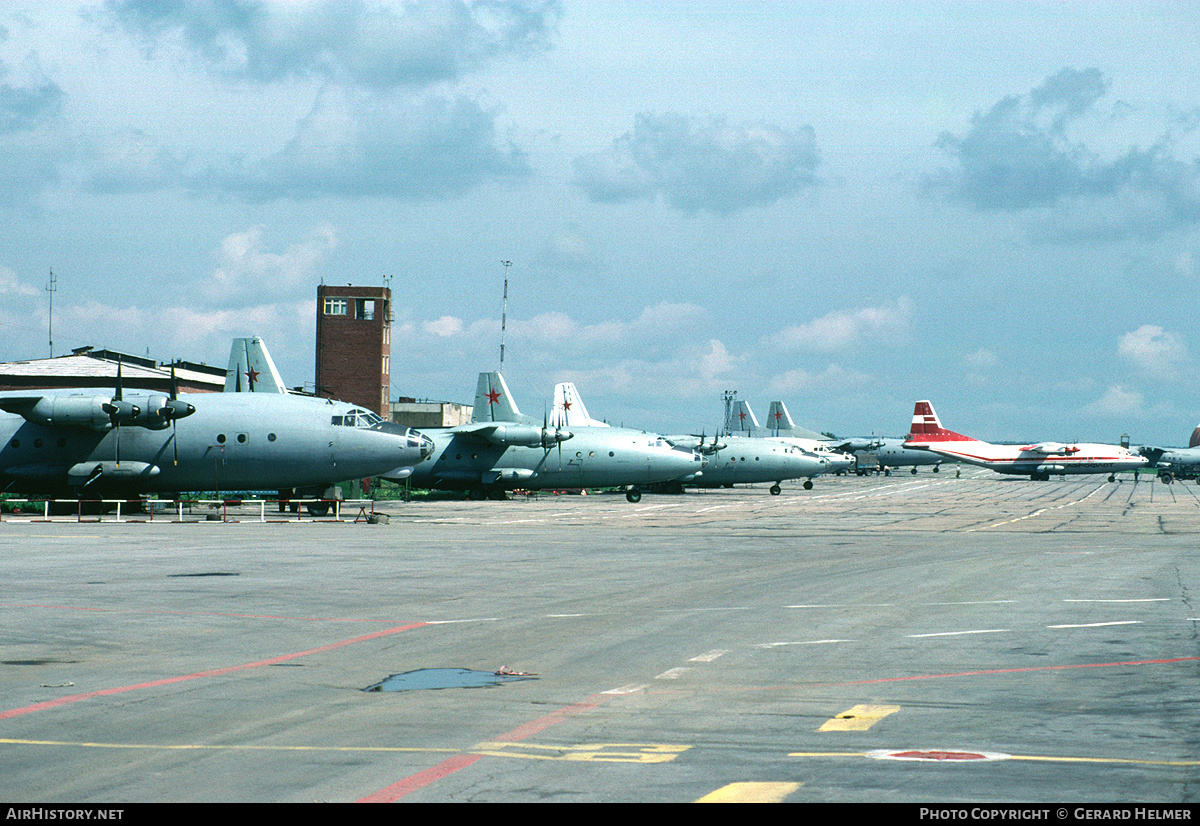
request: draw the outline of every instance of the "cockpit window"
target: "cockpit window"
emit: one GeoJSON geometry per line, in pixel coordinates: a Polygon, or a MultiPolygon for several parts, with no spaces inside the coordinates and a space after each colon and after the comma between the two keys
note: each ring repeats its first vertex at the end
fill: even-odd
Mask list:
{"type": "Polygon", "coordinates": [[[364,428],[370,428],[384,421],[379,415],[367,410],[355,408],[342,415],[336,415],[332,416],[332,424],[336,426],[342,426],[364,428]]]}

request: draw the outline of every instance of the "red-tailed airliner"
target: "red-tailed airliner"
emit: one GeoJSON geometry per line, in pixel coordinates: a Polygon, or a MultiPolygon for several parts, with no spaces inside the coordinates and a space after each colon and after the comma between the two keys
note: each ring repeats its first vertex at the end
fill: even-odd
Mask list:
{"type": "Polygon", "coordinates": [[[1002,473],[1028,475],[1034,480],[1048,480],[1051,474],[1108,473],[1110,483],[1117,471],[1138,469],[1148,465],[1147,459],[1119,445],[1045,442],[1021,446],[995,444],[975,439],[943,428],[930,402],[918,400],[915,404],[911,428],[904,447],[925,450],[1002,473]]]}

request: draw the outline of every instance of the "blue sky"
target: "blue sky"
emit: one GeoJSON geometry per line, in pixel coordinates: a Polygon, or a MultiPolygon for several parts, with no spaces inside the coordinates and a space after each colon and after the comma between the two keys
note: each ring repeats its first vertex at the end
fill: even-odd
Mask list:
{"type": "Polygon", "coordinates": [[[476,372],[498,366],[503,259],[511,263],[505,372],[524,412],[538,413],[556,381],[575,380],[593,415],[661,431],[716,428],[722,419],[721,391],[735,389],[760,415],[779,398],[800,424],[841,434],[905,433],[915,399],[931,398],[947,426],[981,437],[1183,443],[1200,417],[1194,315],[1200,251],[1200,54],[1193,46],[1198,14],[1186,4],[1065,2],[934,3],[484,2],[94,2],[0,3],[0,294],[0,360],[48,355],[46,286],[54,269],[54,351],[87,344],[223,365],[233,336],[264,335],[287,382],[312,382],[315,286],[320,283],[391,284],[394,315],[392,374],[394,394],[470,402],[476,372]]]}

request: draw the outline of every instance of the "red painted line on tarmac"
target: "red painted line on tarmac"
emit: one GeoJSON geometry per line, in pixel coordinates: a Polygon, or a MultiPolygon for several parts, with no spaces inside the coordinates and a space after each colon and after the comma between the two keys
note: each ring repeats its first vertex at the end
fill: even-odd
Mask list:
{"type": "MultiPolygon", "coordinates": [[[[431,768],[414,774],[357,801],[378,803],[393,802],[411,793],[472,765],[485,755],[463,754],[448,759],[431,768]]],[[[517,742],[562,722],[570,716],[599,706],[608,698],[603,695],[595,695],[586,700],[556,710],[494,738],[498,742],[517,742]]]]}
{"type": "Polygon", "coordinates": [[[972,671],[884,678],[854,681],[808,684],[815,686],[841,686],[877,684],[895,682],[973,676],[1023,673],[1080,669],[1169,664],[1200,661],[1200,657],[1186,657],[1165,659],[1079,664],[972,671]]]}
{"type": "Polygon", "coordinates": [[[463,754],[448,759],[433,767],[404,779],[358,801],[366,803],[380,803],[393,802],[410,793],[471,765],[481,759],[483,755],[463,754]]]}
{"type": "Polygon", "coordinates": [[[26,714],[58,707],[93,698],[168,685],[191,680],[222,675],[275,664],[340,648],[362,642],[423,627],[430,623],[418,622],[302,651],[283,655],[255,662],[236,665],[131,685],[99,690],[60,698],[23,707],[0,712],[0,720],[9,719],[26,714]]]}

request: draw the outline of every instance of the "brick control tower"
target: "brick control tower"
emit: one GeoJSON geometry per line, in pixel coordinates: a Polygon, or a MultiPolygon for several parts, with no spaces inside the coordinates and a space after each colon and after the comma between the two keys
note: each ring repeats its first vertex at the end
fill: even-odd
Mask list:
{"type": "Polygon", "coordinates": [[[389,418],[390,363],[390,289],[383,287],[321,286],[317,292],[315,383],[317,395],[354,403],[389,418]]]}

